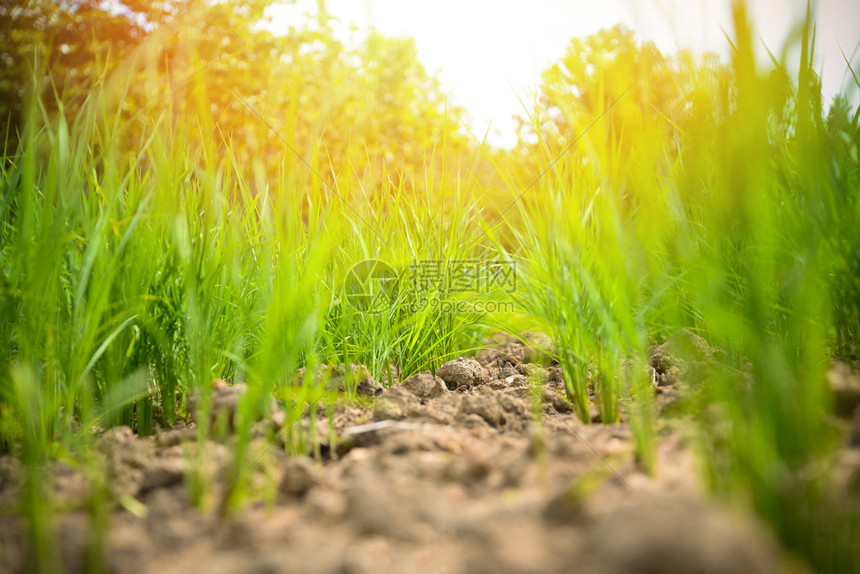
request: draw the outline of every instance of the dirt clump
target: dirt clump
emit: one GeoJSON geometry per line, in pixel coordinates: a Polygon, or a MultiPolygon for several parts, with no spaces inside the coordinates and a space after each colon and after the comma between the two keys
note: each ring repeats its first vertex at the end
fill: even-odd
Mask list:
{"type": "Polygon", "coordinates": [[[155,441],[156,447],[163,448],[177,446],[190,440],[195,440],[197,436],[197,432],[194,424],[187,425],[181,423],[172,429],[164,430],[160,431],[155,437],[155,441]]]}
{"type": "Polygon", "coordinates": [[[143,472],[139,486],[139,494],[143,494],[156,489],[168,487],[181,483],[184,476],[185,466],[181,456],[171,456],[169,457],[156,457],[148,463],[143,472]]]}
{"type": "Polygon", "coordinates": [[[374,419],[379,420],[392,419],[396,420],[403,419],[412,414],[417,412],[417,408],[420,403],[418,398],[406,389],[401,386],[397,386],[385,390],[376,400],[374,404],[373,415],[374,419]]]}
{"type": "Polygon", "coordinates": [[[501,407],[497,399],[491,395],[475,395],[473,396],[466,396],[461,403],[459,414],[464,418],[471,414],[478,415],[485,421],[492,426],[497,427],[505,423],[505,412],[501,407]]]}
{"type": "Polygon", "coordinates": [[[460,358],[447,362],[438,368],[436,372],[436,376],[440,377],[450,389],[461,391],[484,383],[488,381],[488,376],[486,371],[477,360],[469,358],[460,358]]]}
{"type": "Polygon", "coordinates": [[[297,498],[303,498],[319,481],[313,462],[306,458],[295,458],[287,461],[284,466],[279,486],[280,492],[290,497],[297,498]]]}
{"type": "Polygon", "coordinates": [[[422,372],[409,377],[402,382],[402,386],[420,398],[436,398],[448,392],[448,388],[444,380],[438,376],[434,376],[429,372],[422,372]]]}
{"type": "Polygon", "coordinates": [[[568,413],[572,411],[571,405],[560,393],[553,389],[549,388],[544,388],[543,391],[545,403],[554,411],[560,413],[568,413]]]}

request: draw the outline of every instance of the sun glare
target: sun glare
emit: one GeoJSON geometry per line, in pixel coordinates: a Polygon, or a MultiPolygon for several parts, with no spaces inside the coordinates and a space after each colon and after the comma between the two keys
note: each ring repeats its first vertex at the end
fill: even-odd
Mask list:
{"type": "MultiPolygon", "coordinates": [[[[540,72],[561,56],[571,38],[591,34],[621,22],[643,39],[653,41],[662,51],[690,50],[697,54],[712,52],[727,60],[731,54],[725,38],[732,33],[731,0],[608,0],[597,2],[545,0],[443,0],[435,2],[405,2],[398,0],[329,0],[327,10],[338,20],[334,25],[339,37],[346,41],[371,25],[388,36],[409,36],[416,40],[419,56],[428,69],[439,73],[449,97],[468,111],[467,122],[473,133],[499,146],[512,147],[516,142],[514,117],[522,114],[540,81],[540,72]]],[[[812,4],[818,23],[817,68],[821,71],[824,97],[828,100],[850,84],[841,51],[857,60],[860,40],[860,3],[850,0],[820,0],[812,4]]],[[[751,14],[761,41],[757,56],[764,65],[769,62],[766,45],[777,55],[806,9],[804,0],[755,0],[749,3],[751,14]]],[[[305,15],[317,13],[317,0],[298,0],[294,3],[275,4],[266,13],[272,20],[264,26],[276,33],[306,21],[305,15]]]]}

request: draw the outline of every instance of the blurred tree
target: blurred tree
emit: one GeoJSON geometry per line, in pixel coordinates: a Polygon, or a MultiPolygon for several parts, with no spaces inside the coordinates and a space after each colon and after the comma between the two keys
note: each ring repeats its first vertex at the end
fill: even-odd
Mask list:
{"type": "MultiPolygon", "coordinates": [[[[86,95],[102,83],[100,88],[132,122],[125,145],[132,147],[154,118],[166,112],[174,129],[183,129],[210,142],[229,142],[231,151],[243,165],[256,162],[270,177],[283,163],[289,171],[299,161],[285,149],[279,135],[328,179],[385,172],[414,173],[422,169],[431,151],[445,143],[448,154],[462,153],[468,147],[453,112],[446,114],[446,101],[437,80],[423,69],[412,39],[389,39],[371,29],[349,48],[336,37],[324,1],[320,0],[314,19],[277,35],[259,26],[272,0],[253,0],[240,3],[211,0],[119,0],[110,4],[100,0],[30,1],[0,3],[0,66],[0,109],[13,135],[19,128],[33,50],[39,52],[68,114],[73,116],[86,95]]],[[[54,97],[43,98],[50,105],[54,97]]]]}
{"type": "Polygon", "coordinates": [[[532,117],[519,121],[520,157],[541,157],[535,151],[538,139],[550,144],[550,154],[560,152],[586,131],[594,120],[611,107],[604,118],[588,130],[590,135],[581,146],[604,161],[615,153],[627,158],[634,149],[644,149],[639,138],[653,136],[653,142],[671,142],[677,151],[677,135],[695,123],[702,124],[702,113],[713,117],[728,114],[727,101],[715,95],[728,93],[729,71],[711,54],[698,59],[685,51],[671,57],[662,54],[652,42],[636,40],[633,32],[621,25],[581,38],[573,38],[561,60],[542,73],[540,89],[532,117]]]}
{"type": "MultiPolygon", "coordinates": [[[[145,30],[134,20],[120,10],[111,11],[104,8],[105,3],[98,0],[66,0],[62,2],[47,0],[0,0],[0,116],[3,126],[13,141],[22,121],[23,102],[31,83],[31,72],[36,54],[59,95],[68,102],[69,112],[74,112],[81,99],[92,87],[99,73],[108,69],[142,39],[145,30]]],[[[50,109],[54,98],[47,98],[46,103],[50,109]]],[[[42,85],[51,85],[47,78],[43,78],[42,85]]]]}

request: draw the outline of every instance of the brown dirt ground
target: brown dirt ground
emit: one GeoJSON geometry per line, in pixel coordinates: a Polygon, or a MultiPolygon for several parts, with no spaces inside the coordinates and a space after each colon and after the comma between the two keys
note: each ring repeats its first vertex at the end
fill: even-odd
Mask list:
{"type": "MultiPolygon", "coordinates": [[[[657,476],[648,476],[635,461],[630,426],[579,423],[564,398],[561,371],[546,354],[515,341],[495,341],[492,350],[445,364],[435,376],[424,372],[382,391],[371,382],[362,387],[373,396],[364,407],[338,405],[332,419],[337,442],[322,436],[321,458],[289,458],[281,444],[268,450],[248,472],[252,489],[269,493],[269,503],[252,503],[227,518],[219,517],[217,499],[200,509],[189,504],[188,478],[198,449],[193,423],[162,431],[153,437],[137,437],[127,427],[113,428],[97,439],[96,448],[105,458],[114,495],[131,495],[144,506],[135,514],[116,504],[109,527],[108,556],[112,571],[127,573],[306,573],[310,574],[461,573],[478,574],[596,572],[616,573],[683,572],[697,573],[803,571],[785,558],[766,530],[752,518],[708,501],[696,479],[695,459],[674,425],[660,423],[657,476]],[[527,375],[542,381],[544,397],[538,400],[527,375]]],[[[84,556],[90,523],[81,505],[90,485],[84,474],[59,463],[53,469],[53,499],[67,510],[55,519],[64,564],[69,572],[85,572],[84,556]]],[[[23,569],[19,520],[8,516],[0,518],[0,572],[23,569]]],[[[221,492],[229,448],[207,440],[203,465],[221,492]]],[[[655,383],[662,402],[672,402],[673,375],[667,353],[654,349],[655,383]]],[[[0,503],[8,508],[18,499],[15,460],[4,456],[0,460],[0,503]]],[[[251,453],[264,452],[268,441],[261,435],[251,443],[251,453]]],[[[218,396],[237,395],[236,390],[221,384],[218,396]]],[[[320,414],[318,428],[327,428],[327,419],[320,414]]]]}

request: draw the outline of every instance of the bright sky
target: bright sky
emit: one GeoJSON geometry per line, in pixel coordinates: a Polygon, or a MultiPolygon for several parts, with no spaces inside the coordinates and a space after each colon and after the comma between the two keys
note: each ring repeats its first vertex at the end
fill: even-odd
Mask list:
{"type": "MultiPolygon", "coordinates": [[[[371,25],[387,36],[410,36],[415,38],[420,58],[430,72],[437,72],[445,90],[455,103],[468,109],[473,133],[482,135],[490,126],[489,142],[507,147],[515,142],[513,115],[521,113],[520,98],[528,97],[538,83],[540,71],[562,56],[569,40],[622,22],[640,37],[654,41],[662,51],[669,52],[681,47],[699,52],[712,51],[727,57],[729,49],[723,31],[733,36],[730,14],[731,0],[433,0],[327,0],[328,11],[340,21],[335,33],[347,41],[351,24],[363,29],[371,25]]],[[[821,0],[812,3],[817,23],[816,68],[822,75],[826,103],[850,81],[840,48],[850,57],[856,73],[860,70],[860,0],[821,0]]],[[[806,0],[751,0],[749,4],[761,39],[778,58],[792,28],[805,14],[806,0]]],[[[305,14],[316,13],[317,0],[299,0],[270,8],[271,24],[267,27],[276,32],[301,25],[305,14]]],[[[767,62],[767,53],[761,49],[761,62],[767,62]]],[[[856,103],[858,96],[856,87],[851,94],[856,103]]]]}

